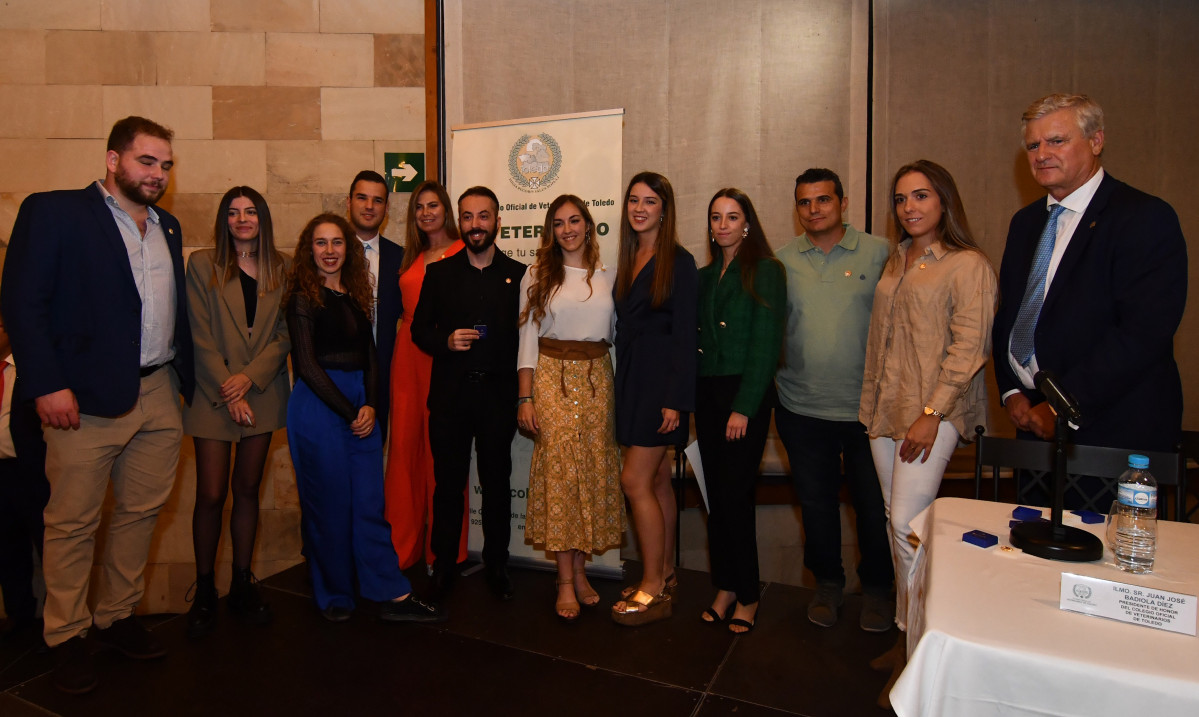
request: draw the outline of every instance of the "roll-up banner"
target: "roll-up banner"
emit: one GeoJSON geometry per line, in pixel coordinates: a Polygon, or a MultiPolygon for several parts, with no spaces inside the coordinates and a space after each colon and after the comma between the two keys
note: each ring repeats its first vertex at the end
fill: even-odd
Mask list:
{"type": "MultiPolygon", "coordinates": [[[[450,196],[454,201],[467,188],[479,185],[490,187],[498,197],[501,228],[495,245],[502,252],[529,265],[535,262],[549,205],[561,194],[573,194],[585,201],[596,224],[602,262],[612,268],[616,263],[623,194],[622,178],[623,108],[593,112],[463,125],[451,127],[452,156],[450,174],[450,196]]],[[[533,441],[518,432],[513,444],[512,499],[510,561],[550,568],[554,566],[552,555],[524,541],[527,488],[533,441]]],[[[471,467],[469,552],[478,558],[483,544],[478,477],[473,458],[471,467]]],[[[623,572],[618,547],[593,556],[588,572],[615,577],[623,572]]]]}

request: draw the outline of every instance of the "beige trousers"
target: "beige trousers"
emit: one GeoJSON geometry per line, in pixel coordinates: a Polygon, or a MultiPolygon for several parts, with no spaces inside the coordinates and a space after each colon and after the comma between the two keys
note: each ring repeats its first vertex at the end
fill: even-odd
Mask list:
{"type": "Polygon", "coordinates": [[[144,592],[144,571],[157,516],[173,488],[183,432],[177,380],[172,369],[164,368],[142,379],[138,401],[130,411],[113,419],[81,414],[79,430],[43,429],[47,447],[46,472],[52,491],[44,513],[45,533],[43,564],[47,594],[44,616],[46,644],[52,647],[84,633],[93,624],[102,629],[131,614],[144,592]],[[102,509],[110,482],[113,494],[113,507],[104,534],[94,616],[87,603],[102,509]]]}

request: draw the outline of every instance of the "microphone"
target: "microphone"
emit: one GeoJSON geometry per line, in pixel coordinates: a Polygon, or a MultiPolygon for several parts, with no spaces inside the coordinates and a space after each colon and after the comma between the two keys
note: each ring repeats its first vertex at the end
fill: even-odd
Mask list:
{"type": "Polygon", "coordinates": [[[1036,373],[1033,379],[1036,389],[1044,395],[1052,408],[1059,414],[1065,416],[1069,422],[1077,422],[1082,416],[1076,400],[1063,388],[1055,375],[1048,370],[1041,370],[1036,373]]]}

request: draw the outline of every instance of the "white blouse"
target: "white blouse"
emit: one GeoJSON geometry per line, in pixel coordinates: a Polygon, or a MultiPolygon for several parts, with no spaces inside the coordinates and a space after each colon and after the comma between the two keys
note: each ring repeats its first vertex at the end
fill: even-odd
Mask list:
{"type": "MultiPolygon", "coordinates": [[[[613,342],[615,314],[613,292],[616,270],[599,267],[592,276],[589,289],[585,269],[566,266],[563,283],[549,300],[545,316],[536,324],[531,318],[520,329],[518,360],[518,368],[536,368],[538,357],[538,338],[543,337],[564,340],[613,342]]],[[[521,282],[520,292],[522,313],[528,301],[528,291],[536,267],[530,267],[521,282]]]]}

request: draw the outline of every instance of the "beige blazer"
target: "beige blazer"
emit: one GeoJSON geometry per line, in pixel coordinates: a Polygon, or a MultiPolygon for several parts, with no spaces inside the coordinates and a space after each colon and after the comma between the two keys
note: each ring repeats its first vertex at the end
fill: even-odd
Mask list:
{"type": "Polygon", "coordinates": [[[246,325],[245,303],[239,279],[235,277],[218,287],[211,286],[216,249],[195,251],[189,258],[186,276],[188,308],[195,351],[197,389],[191,405],[185,408],[183,418],[185,433],[198,437],[230,441],[279,429],[285,425],[290,386],[287,363],[290,343],[284,312],[280,305],[285,282],[271,292],[259,296],[253,332],[246,325]],[[254,383],[246,398],[256,418],[254,427],[242,427],[233,422],[221,400],[219,390],[222,383],[235,373],[243,373],[254,383]]]}

